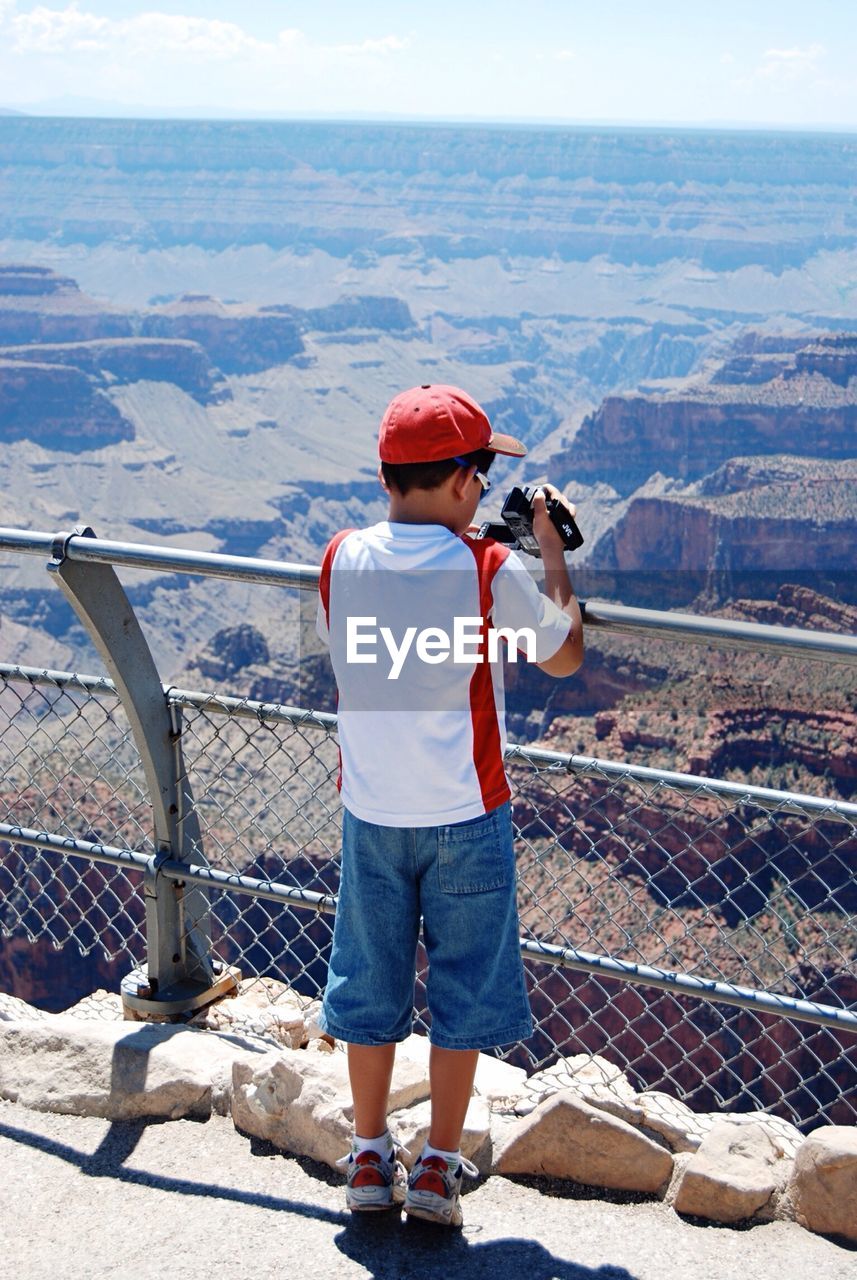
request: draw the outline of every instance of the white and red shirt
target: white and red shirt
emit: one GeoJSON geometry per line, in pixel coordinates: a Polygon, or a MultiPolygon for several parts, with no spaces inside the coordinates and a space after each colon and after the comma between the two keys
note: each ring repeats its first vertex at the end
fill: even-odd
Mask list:
{"type": "Polygon", "coordinates": [[[489,628],[529,629],[534,639],[533,661],[542,662],[555,655],[569,633],[570,617],[539,591],[517,553],[496,542],[459,537],[441,525],[382,522],[366,529],[341,532],[327,545],[322,564],[317,631],[329,647],[338,689],[338,722],[341,763],[340,787],[343,804],[357,817],[377,825],[413,827],[443,825],[474,818],[500,805],[511,796],[502,761],[506,740],[502,658],[488,662],[489,628]],[[458,660],[443,638],[451,638],[466,623],[466,660],[458,660]]]}

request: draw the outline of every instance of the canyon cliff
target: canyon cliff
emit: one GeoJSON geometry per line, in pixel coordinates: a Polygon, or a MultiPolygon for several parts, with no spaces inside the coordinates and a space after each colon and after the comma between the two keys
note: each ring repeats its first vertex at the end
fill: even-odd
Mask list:
{"type": "Polygon", "coordinates": [[[852,336],[822,335],[792,351],[769,352],[764,357],[739,355],[714,365],[698,376],[650,393],[608,397],[595,413],[586,417],[561,460],[565,471],[584,483],[597,479],[608,483],[627,496],[656,471],[686,483],[701,479],[735,456],[793,454],[831,460],[853,457],[857,422],[857,340],[852,336]]]}

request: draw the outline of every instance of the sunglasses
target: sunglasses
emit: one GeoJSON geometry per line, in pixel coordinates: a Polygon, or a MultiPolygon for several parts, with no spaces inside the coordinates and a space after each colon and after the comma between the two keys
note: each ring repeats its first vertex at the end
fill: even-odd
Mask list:
{"type": "MultiPolygon", "coordinates": [[[[486,474],[476,469],[474,476],[475,479],[479,481],[483,494],[488,492],[491,487],[491,481],[486,474]]],[[[469,462],[463,457],[455,457],[454,461],[464,468],[469,469],[473,464],[469,462]]]]}

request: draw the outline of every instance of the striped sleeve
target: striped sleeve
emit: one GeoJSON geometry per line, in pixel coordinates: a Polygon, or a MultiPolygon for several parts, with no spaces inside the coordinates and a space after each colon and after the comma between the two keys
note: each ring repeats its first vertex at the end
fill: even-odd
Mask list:
{"type": "Polygon", "coordinates": [[[325,644],[329,645],[330,633],[330,619],[331,575],[336,554],[343,541],[353,530],[347,529],[338,532],[330,541],[325,550],[322,561],[319,584],[319,596],[316,620],[316,631],[320,638],[325,644]]]}

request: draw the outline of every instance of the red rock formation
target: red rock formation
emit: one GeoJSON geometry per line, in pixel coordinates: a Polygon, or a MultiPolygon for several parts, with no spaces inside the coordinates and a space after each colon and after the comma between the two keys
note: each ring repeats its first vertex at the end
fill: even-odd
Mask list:
{"type": "MultiPolygon", "coordinates": [[[[735,395],[704,394],[696,389],[652,398],[635,394],[610,397],[584,422],[567,453],[557,460],[558,467],[582,483],[606,481],[627,495],[657,471],[685,481],[696,480],[736,455],[794,453],[826,458],[846,458],[852,454],[857,422],[857,402],[822,395],[823,388],[789,383],[792,394],[778,398],[772,390],[768,401],[735,395]]],[[[781,386],[770,383],[758,392],[781,386]]]]}
{"type": "Polygon", "coordinates": [[[303,351],[300,327],[291,309],[285,314],[272,308],[263,313],[254,308],[236,304],[224,304],[215,299],[197,295],[188,295],[182,299],[153,311],[142,318],[141,329],[144,336],[155,338],[184,339],[202,346],[216,365],[228,373],[241,373],[264,369],[287,361],[303,351]]]}
{"type": "Polygon", "coordinates": [[[0,268],[0,345],[16,345],[44,342],[71,342],[109,338],[131,337],[133,331],[132,321],[127,314],[90,298],[81,292],[73,279],[61,276],[46,268],[9,266],[0,268]]]}
{"type": "Polygon", "coordinates": [[[855,519],[857,515],[857,465],[852,476],[821,480],[808,489],[799,484],[783,484],[739,494],[714,497],[677,494],[632,499],[627,511],[593,558],[625,571],[688,571],[751,572],[778,570],[850,572],[854,563],[855,519]]]}
{"type": "Polygon", "coordinates": [[[857,339],[854,334],[824,335],[794,339],[747,334],[725,360],[688,379],[647,394],[633,393],[608,397],[595,413],[586,418],[565,452],[548,469],[577,482],[607,481],[623,494],[629,494],[656,472],[688,482],[709,474],[733,456],[791,454],[826,460],[852,457],[857,414],[857,339]]]}
{"type": "Polygon", "coordinates": [[[55,450],[75,453],[131,439],[135,436],[132,424],[126,420],[106,395],[94,387],[90,379],[78,369],[56,365],[0,360],[0,441],[29,439],[55,450]]]}
{"type": "Polygon", "coordinates": [[[127,339],[106,339],[68,343],[35,344],[0,348],[0,361],[8,360],[67,366],[79,369],[101,385],[128,383],[143,380],[171,382],[203,402],[211,402],[231,398],[231,393],[217,370],[213,368],[207,355],[199,345],[187,340],[127,339]]]}

